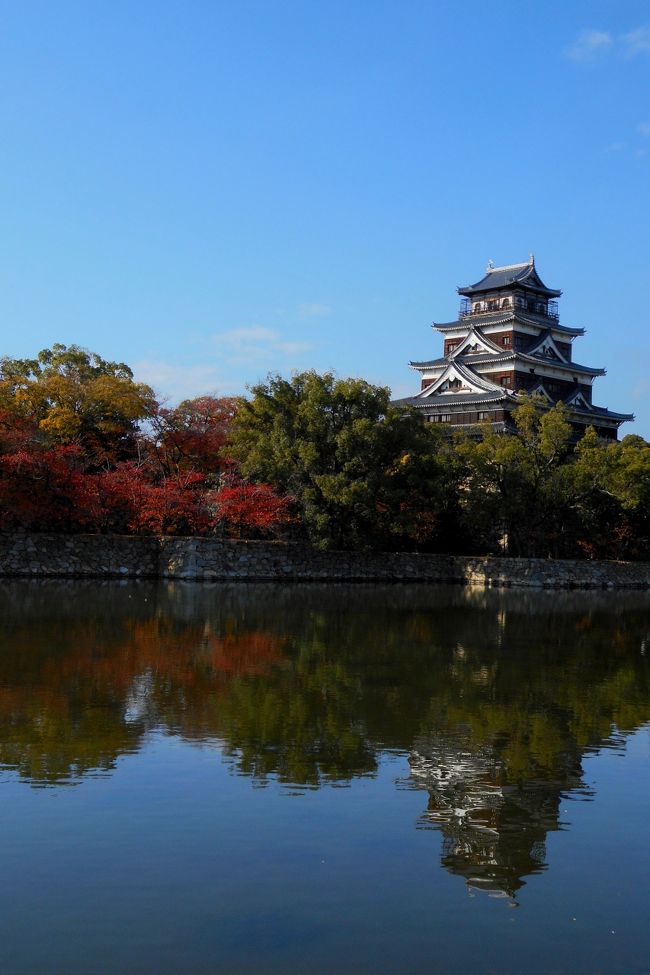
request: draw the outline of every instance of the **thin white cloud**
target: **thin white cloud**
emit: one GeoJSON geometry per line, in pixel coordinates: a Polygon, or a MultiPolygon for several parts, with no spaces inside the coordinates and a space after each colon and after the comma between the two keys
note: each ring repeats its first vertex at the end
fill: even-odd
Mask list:
{"type": "Polygon", "coordinates": [[[633,57],[643,54],[650,54],[650,26],[643,26],[621,36],[620,40],[625,49],[628,56],[633,57]]]}
{"type": "Polygon", "coordinates": [[[585,29],[579,33],[575,41],[565,52],[566,56],[572,60],[582,63],[591,62],[608,51],[615,44],[610,32],[597,29],[585,29]]]}
{"type": "Polygon", "coordinates": [[[615,142],[610,144],[607,148],[607,152],[621,152],[626,148],[626,144],[623,142],[615,142]]]}
{"type": "Polygon", "coordinates": [[[592,28],[585,29],[580,32],[573,43],[565,51],[565,56],[579,63],[585,63],[592,62],[613,49],[630,58],[650,53],[650,26],[643,25],[626,33],[614,37],[609,31],[592,28]]]}
{"type": "Polygon", "coordinates": [[[261,326],[232,329],[212,335],[210,342],[218,350],[229,364],[258,363],[267,359],[270,367],[279,360],[300,356],[312,347],[311,343],[300,341],[287,341],[276,330],[261,326]]]}
{"type": "Polygon", "coordinates": [[[644,137],[650,138],[650,121],[646,121],[638,123],[637,128],[638,133],[644,137]]]}
{"type": "Polygon", "coordinates": [[[316,302],[309,303],[301,303],[298,307],[298,314],[303,318],[325,316],[331,314],[331,309],[328,305],[316,302]]]}
{"type": "Polygon", "coordinates": [[[314,348],[313,343],[288,339],[276,330],[259,325],[226,330],[204,338],[199,356],[202,361],[193,363],[174,363],[163,360],[147,359],[134,363],[133,367],[136,380],[150,384],[158,395],[173,402],[205,395],[242,395],[249,383],[257,381],[264,374],[276,371],[282,373],[305,367],[304,356],[314,348]]]}
{"type": "Polygon", "coordinates": [[[239,358],[243,357],[247,358],[263,356],[278,339],[278,334],[275,330],[262,326],[253,326],[232,329],[212,335],[210,340],[212,345],[222,351],[225,356],[239,358]]]}
{"type": "Polygon", "coordinates": [[[136,380],[151,385],[156,393],[175,402],[203,395],[232,395],[242,391],[244,385],[224,376],[216,365],[208,364],[195,364],[191,365],[174,364],[159,360],[141,360],[132,366],[136,380]]]}
{"type": "Polygon", "coordinates": [[[295,341],[279,342],[275,347],[278,351],[285,355],[290,357],[299,356],[308,351],[313,347],[311,343],[295,341]]]}

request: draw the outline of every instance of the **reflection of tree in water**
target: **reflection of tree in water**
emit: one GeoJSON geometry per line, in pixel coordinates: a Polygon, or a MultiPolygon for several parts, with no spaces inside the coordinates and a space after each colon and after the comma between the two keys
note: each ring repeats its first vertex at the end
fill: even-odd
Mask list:
{"type": "Polygon", "coordinates": [[[581,787],[581,755],[610,741],[613,729],[630,732],[650,717],[648,659],[641,651],[648,629],[645,595],[503,593],[426,587],[104,585],[15,583],[0,589],[0,762],[35,784],[77,781],[87,773],[112,769],[120,756],[140,748],[149,731],[158,729],[196,742],[217,741],[236,771],[264,782],[273,776],[284,782],[311,787],[374,772],[382,748],[409,752],[413,786],[429,791],[429,807],[421,822],[443,830],[443,864],[478,887],[512,896],[527,876],[544,868],[546,833],[558,828],[561,794],[581,787]]]}
{"type": "Polygon", "coordinates": [[[215,725],[216,704],[234,680],[267,673],[282,657],[281,639],[269,633],[237,632],[236,621],[218,634],[204,621],[180,621],[152,606],[125,606],[117,600],[124,613],[108,612],[89,620],[68,614],[41,617],[28,625],[13,625],[6,651],[0,658],[0,762],[37,784],[77,780],[87,772],[112,770],[119,755],[138,750],[147,731],[162,726],[169,731],[195,737],[218,734],[215,725]]]}
{"type": "Polygon", "coordinates": [[[345,778],[375,770],[375,756],[358,722],[359,683],[335,657],[324,656],[318,640],[300,640],[291,625],[286,626],[270,587],[261,592],[224,589],[216,606],[212,597],[190,608],[183,588],[130,587],[130,592],[111,587],[15,586],[2,616],[6,651],[0,655],[0,762],[37,784],[77,781],[84,773],[112,769],[119,755],[139,749],[145,733],[158,727],[192,740],[219,739],[239,770],[263,780],[272,773],[289,782],[316,785],[323,780],[345,778]],[[79,594],[80,607],[71,609],[64,598],[79,594]]]}

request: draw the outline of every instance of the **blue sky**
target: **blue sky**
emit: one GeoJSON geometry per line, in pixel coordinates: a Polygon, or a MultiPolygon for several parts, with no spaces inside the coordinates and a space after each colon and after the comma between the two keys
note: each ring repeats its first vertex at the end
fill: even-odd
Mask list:
{"type": "Polygon", "coordinates": [[[3,354],[27,356],[56,341],[78,343],[128,364],[170,400],[210,392],[231,394],[271,372],[315,367],[390,385],[398,396],[416,390],[419,378],[406,363],[439,354],[442,339],[428,326],[456,317],[456,287],[479,279],[489,258],[499,264],[524,260],[532,250],[545,283],[563,289],[561,321],[588,329],[576,346],[576,360],[609,369],[596,386],[595,402],[638,415],[624,430],[650,437],[650,301],[646,295],[650,255],[650,5],[641,2],[578,0],[540,4],[355,0],[236,2],[120,0],[85,2],[0,2],[0,214],[0,317],[3,354]]]}

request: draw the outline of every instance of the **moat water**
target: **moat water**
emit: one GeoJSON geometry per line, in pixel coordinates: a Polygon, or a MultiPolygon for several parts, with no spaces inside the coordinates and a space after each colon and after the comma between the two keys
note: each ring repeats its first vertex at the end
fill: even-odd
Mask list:
{"type": "Polygon", "coordinates": [[[56,583],[3,583],[0,587],[0,972],[4,975],[311,975],[457,973],[650,973],[650,593],[502,593],[424,586],[324,586],[56,583]]]}

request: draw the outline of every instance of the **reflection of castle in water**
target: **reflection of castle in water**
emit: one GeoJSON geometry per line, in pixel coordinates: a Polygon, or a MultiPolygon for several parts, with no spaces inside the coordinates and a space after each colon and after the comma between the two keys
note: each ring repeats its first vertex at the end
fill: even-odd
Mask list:
{"type": "Polygon", "coordinates": [[[563,774],[555,778],[533,778],[516,784],[507,782],[504,768],[496,744],[485,744],[477,749],[470,747],[461,734],[454,736],[444,732],[417,740],[409,757],[413,781],[430,792],[428,806],[421,823],[439,826],[443,834],[442,865],[452,873],[465,877],[469,888],[483,890],[494,896],[514,897],[517,890],[525,884],[524,877],[544,870],[546,857],[546,833],[560,828],[559,814],[562,795],[569,790],[583,791],[580,760],[577,753],[563,755],[563,774]]]}
{"type": "Polygon", "coordinates": [[[545,869],[547,833],[559,829],[560,804],[566,792],[583,792],[581,762],[585,751],[616,744],[650,718],[650,662],[648,656],[648,598],[646,593],[532,593],[417,587],[237,585],[233,586],[37,584],[6,582],[0,595],[0,710],[0,767],[38,786],[80,783],[86,776],[115,770],[119,756],[143,749],[149,732],[159,730],[199,744],[217,741],[232,769],[262,785],[275,778],[296,792],[375,773],[383,749],[409,755],[412,782],[430,796],[419,826],[441,830],[443,867],[473,888],[512,899],[527,877],[545,869]]]}

